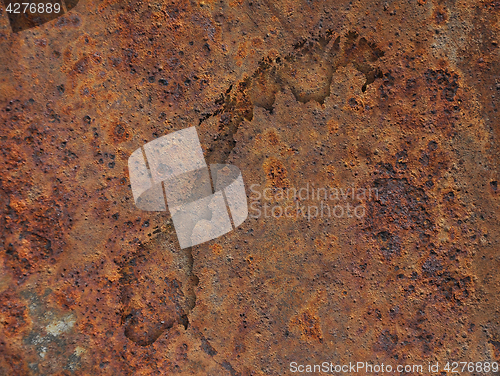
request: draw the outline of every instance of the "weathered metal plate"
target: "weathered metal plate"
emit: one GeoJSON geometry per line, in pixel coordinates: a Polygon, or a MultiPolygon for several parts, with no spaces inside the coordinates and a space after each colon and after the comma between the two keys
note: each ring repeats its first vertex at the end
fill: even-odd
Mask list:
{"type": "Polygon", "coordinates": [[[424,365],[406,374],[431,374],[427,364],[439,362],[441,373],[447,362],[498,362],[500,357],[499,295],[500,227],[498,98],[500,94],[499,31],[500,2],[492,1],[342,1],[246,1],[94,2],[82,0],[65,14],[39,26],[13,33],[5,6],[0,10],[0,232],[0,375],[141,375],[164,374],[199,375],[291,375],[290,363],[305,364],[364,362],[389,365],[424,365]],[[148,141],[196,125],[207,164],[228,163],[240,168],[247,191],[250,217],[235,230],[208,242],[181,251],[168,212],[143,212],[134,205],[127,165],[129,156],[148,141]]]}

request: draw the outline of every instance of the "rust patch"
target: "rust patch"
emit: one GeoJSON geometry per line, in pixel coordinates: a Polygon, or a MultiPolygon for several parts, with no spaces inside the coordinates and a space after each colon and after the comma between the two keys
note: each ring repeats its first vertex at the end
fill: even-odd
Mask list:
{"type": "Polygon", "coordinates": [[[296,326],[299,330],[304,340],[313,340],[317,341],[321,343],[323,341],[323,337],[320,325],[319,317],[313,312],[309,310],[306,310],[301,313],[295,318],[291,322],[292,327],[296,326]]]}

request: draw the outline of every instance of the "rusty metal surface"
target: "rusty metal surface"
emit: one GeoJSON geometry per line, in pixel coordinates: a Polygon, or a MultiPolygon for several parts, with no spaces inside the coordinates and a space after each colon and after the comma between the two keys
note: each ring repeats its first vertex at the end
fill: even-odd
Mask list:
{"type": "MultiPolygon", "coordinates": [[[[369,361],[390,364],[500,360],[499,275],[500,203],[498,98],[500,94],[499,31],[500,2],[492,1],[332,2],[305,1],[95,2],[81,1],[70,12],[38,27],[13,33],[4,6],[0,12],[0,203],[0,375],[142,375],[165,374],[196,375],[289,375],[289,363],[369,361]],[[208,163],[230,162],[242,170],[250,202],[254,183],[275,193],[308,186],[377,188],[379,196],[351,201],[364,207],[366,216],[307,218],[302,215],[249,217],[236,231],[181,252],[166,214],[140,211],[134,206],[126,163],[132,151],[159,136],[196,125],[208,163]]],[[[284,209],[293,199],[262,201],[284,209]]]]}

